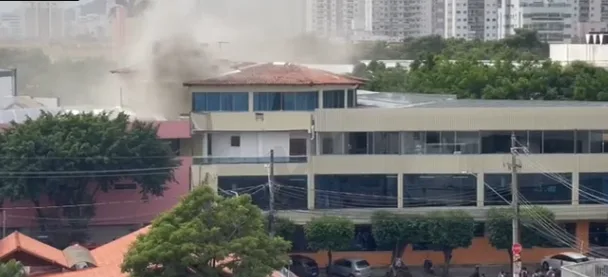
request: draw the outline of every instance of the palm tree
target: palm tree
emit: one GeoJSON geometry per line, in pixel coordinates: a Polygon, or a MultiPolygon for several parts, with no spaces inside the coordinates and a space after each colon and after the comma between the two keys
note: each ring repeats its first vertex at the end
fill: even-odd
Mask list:
{"type": "Polygon", "coordinates": [[[0,264],[0,277],[22,277],[26,276],[26,274],[23,265],[19,262],[13,259],[5,263],[0,264]]]}

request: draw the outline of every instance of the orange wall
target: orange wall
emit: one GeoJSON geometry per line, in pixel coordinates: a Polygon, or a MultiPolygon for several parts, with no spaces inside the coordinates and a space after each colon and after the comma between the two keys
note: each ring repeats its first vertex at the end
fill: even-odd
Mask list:
{"type": "MultiPolygon", "coordinates": [[[[482,264],[487,265],[498,264],[508,264],[509,260],[508,253],[504,250],[498,250],[492,247],[487,238],[475,238],[469,248],[461,248],[454,250],[453,255],[452,264],[459,265],[465,265],[482,264]]],[[[366,259],[372,266],[377,267],[386,266],[390,264],[391,252],[378,251],[376,252],[333,252],[333,258],[354,257],[366,259]]],[[[443,264],[443,255],[441,252],[427,251],[413,251],[410,244],[405,251],[403,257],[405,264],[421,266],[424,260],[428,259],[432,260],[435,265],[443,264]]],[[[575,251],[579,253],[580,249],[548,248],[523,249],[521,256],[524,263],[537,263],[546,256],[565,251],[575,251]]],[[[589,238],[588,233],[589,222],[580,220],[577,224],[576,234],[579,240],[583,241],[584,245],[588,245],[589,238]]],[[[320,252],[316,253],[300,253],[316,260],[321,268],[327,266],[327,256],[326,252],[320,252]]]]}

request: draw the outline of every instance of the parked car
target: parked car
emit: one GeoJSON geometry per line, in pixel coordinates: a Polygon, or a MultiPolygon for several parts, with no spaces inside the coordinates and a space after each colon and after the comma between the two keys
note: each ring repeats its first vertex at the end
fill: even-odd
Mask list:
{"type": "Polygon", "coordinates": [[[371,277],[372,270],[370,265],[367,261],[363,259],[351,258],[347,258],[343,259],[339,259],[334,261],[328,270],[328,276],[349,277],[371,277]]]}
{"type": "Polygon", "coordinates": [[[290,270],[299,277],[317,277],[319,274],[319,268],[317,262],[313,259],[306,256],[300,255],[290,255],[291,261],[290,270]]]}
{"type": "Polygon", "coordinates": [[[541,262],[542,268],[547,271],[550,267],[557,270],[561,269],[562,266],[575,264],[590,261],[589,257],[579,253],[573,252],[565,252],[554,255],[545,257],[541,262]]]}

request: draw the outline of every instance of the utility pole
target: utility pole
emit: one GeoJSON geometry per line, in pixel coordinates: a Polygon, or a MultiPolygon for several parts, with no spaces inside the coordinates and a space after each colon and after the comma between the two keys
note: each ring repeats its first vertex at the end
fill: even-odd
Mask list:
{"type": "Polygon", "coordinates": [[[268,218],[269,222],[269,233],[271,237],[274,237],[275,231],[275,220],[274,197],[274,150],[270,150],[270,158],[268,172],[268,177],[269,199],[269,214],[268,218]]]}
{"type": "MultiPolygon", "coordinates": [[[[512,243],[514,249],[516,245],[519,245],[519,236],[520,214],[519,203],[518,172],[517,154],[518,154],[517,140],[514,131],[511,136],[511,146],[510,150],[511,154],[511,184],[512,200],[511,205],[514,213],[512,223],[512,243]]],[[[521,262],[514,257],[513,262],[512,272],[514,277],[518,277],[521,270],[521,262]]]]}

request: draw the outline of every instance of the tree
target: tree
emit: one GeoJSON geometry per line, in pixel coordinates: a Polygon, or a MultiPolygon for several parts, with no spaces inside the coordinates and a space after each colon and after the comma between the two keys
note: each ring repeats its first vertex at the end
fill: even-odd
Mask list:
{"type": "Polygon", "coordinates": [[[417,216],[412,216],[400,215],[384,211],[374,212],[371,218],[372,234],[378,246],[385,249],[391,249],[392,253],[391,257],[391,261],[393,261],[395,257],[401,257],[405,248],[409,244],[422,242],[424,229],[423,228],[423,222],[421,218],[417,216]]]}
{"type": "Polygon", "coordinates": [[[174,169],[180,165],[168,143],[157,138],[157,128],[154,124],[137,121],[131,122],[126,114],[58,113],[60,114],[44,113],[36,119],[29,119],[20,124],[13,124],[0,135],[0,154],[4,159],[0,166],[0,170],[5,175],[0,182],[0,190],[4,196],[12,200],[28,200],[33,203],[40,221],[41,230],[52,231],[55,244],[61,248],[74,241],[84,241],[88,222],[95,214],[94,204],[97,194],[112,191],[116,182],[127,181],[137,184],[144,200],[150,195],[161,196],[167,188],[167,181],[173,180],[174,169]],[[54,209],[42,209],[41,199],[48,198],[53,205],[66,207],[54,209]]]}
{"type": "Polygon", "coordinates": [[[13,259],[5,263],[0,264],[0,277],[22,277],[26,276],[26,273],[21,263],[13,259]]]}
{"type": "Polygon", "coordinates": [[[234,276],[249,277],[267,277],[275,270],[287,266],[287,252],[290,244],[279,237],[270,238],[265,227],[263,212],[253,204],[249,195],[225,198],[219,196],[208,186],[203,185],[198,187],[180,202],[177,207],[154,220],[147,234],[140,236],[127,252],[121,270],[133,277],[195,277],[199,276],[212,277],[224,276],[224,270],[229,270],[234,276]]]}
{"type": "MultiPolygon", "coordinates": [[[[287,241],[291,241],[293,238],[297,228],[297,224],[296,224],[291,220],[287,218],[281,217],[275,217],[275,227],[276,235],[282,238],[287,241]]],[[[266,219],[266,226],[268,226],[268,216],[266,219]]]]}
{"type": "Polygon", "coordinates": [[[354,238],[355,230],[355,226],[353,222],[346,218],[334,216],[321,216],[323,217],[314,218],[305,225],[305,235],[312,250],[318,251],[323,250],[327,251],[328,263],[328,268],[332,263],[332,251],[345,250],[349,248],[354,238]]]}
{"type": "MultiPolygon", "coordinates": [[[[530,248],[540,246],[547,246],[549,240],[541,235],[538,229],[547,224],[555,224],[553,212],[543,207],[537,206],[520,209],[520,216],[521,227],[520,236],[520,242],[524,248],[530,248]],[[541,224],[538,219],[539,217],[543,219],[541,224]]],[[[486,231],[490,244],[497,249],[507,251],[511,263],[513,262],[512,245],[512,225],[513,213],[512,209],[504,208],[493,208],[488,213],[488,217],[486,223],[486,231]]]]}
{"type": "Polygon", "coordinates": [[[444,211],[432,213],[429,215],[425,226],[428,233],[429,242],[438,250],[442,251],[444,258],[444,276],[448,276],[451,258],[453,250],[457,248],[465,248],[470,246],[474,237],[475,222],[471,215],[464,211],[458,210],[451,210],[447,211],[444,211]]]}

